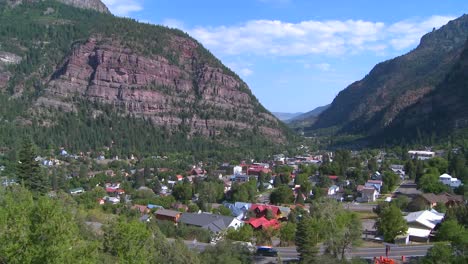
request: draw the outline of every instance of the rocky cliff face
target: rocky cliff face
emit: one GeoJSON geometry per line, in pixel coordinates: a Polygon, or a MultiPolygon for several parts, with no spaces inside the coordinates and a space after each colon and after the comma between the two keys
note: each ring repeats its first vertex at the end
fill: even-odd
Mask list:
{"type": "Polygon", "coordinates": [[[197,54],[197,43],[187,38],[173,36],[170,40],[170,46],[180,51],[177,65],[171,64],[166,58],[157,55],[143,56],[127,48],[122,47],[120,43],[111,39],[90,38],[84,43],[76,45],[55,72],[48,83],[45,95],[38,99],[36,106],[57,107],[69,111],[74,111],[74,103],[70,99],[77,96],[92,101],[116,106],[136,116],[145,117],[155,124],[175,131],[182,126],[189,127],[191,135],[211,136],[223,133],[223,129],[248,130],[257,129],[262,134],[280,142],[285,139],[278,127],[278,120],[266,111],[258,111],[259,103],[253,99],[245,83],[234,77],[224,73],[222,69],[199,62],[199,54],[197,54]]]}
{"type": "Polygon", "coordinates": [[[321,114],[312,128],[340,127],[342,133],[358,133],[366,135],[375,133],[391,124],[394,119],[400,112],[416,103],[426,95],[435,89],[456,62],[463,49],[465,41],[468,36],[468,15],[465,15],[422,37],[419,47],[405,55],[396,58],[376,65],[365,78],[350,85],[335,98],[330,108],[321,114]]]}
{"type": "MultiPolygon", "coordinates": [[[[103,13],[110,13],[110,12],[104,3],[103,3],[99,0],[56,0],[56,1],[69,5],[80,8],[90,9],[93,10],[103,13]]],[[[0,0],[0,2],[5,2],[9,5],[11,6],[15,6],[24,3],[31,3],[40,1],[42,0],[0,0]]]]}

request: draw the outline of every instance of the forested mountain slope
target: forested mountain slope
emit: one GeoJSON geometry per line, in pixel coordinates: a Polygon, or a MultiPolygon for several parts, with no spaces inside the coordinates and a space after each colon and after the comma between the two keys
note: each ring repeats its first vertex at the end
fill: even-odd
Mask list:
{"type": "Polygon", "coordinates": [[[158,149],[211,149],[215,146],[250,146],[254,149],[274,143],[285,143],[289,134],[288,129],[261,105],[244,82],[199,43],[182,31],[142,23],[129,19],[115,17],[109,14],[77,8],[54,1],[26,1],[13,7],[2,0],[0,4],[0,87],[2,104],[0,113],[2,129],[0,144],[11,145],[19,135],[32,133],[42,146],[63,146],[75,149],[92,149],[104,146],[113,146],[117,149],[128,151],[148,151],[158,149]]]}
{"type": "Polygon", "coordinates": [[[445,138],[461,130],[465,130],[468,126],[468,40],[460,57],[447,75],[434,91],[428,94],[412,106],[399,113],[389,127],[379,135],[375,137],[375,141],[390,143],[398,143],[405,139],[409,139],[413,138],[422,142],[427,141],[426,139],[434,141],[438,138],[445,138]]]}
{"type": "Polygon", "coordinates": [[[450,22],[439,29],[425,35],[416,49],[404,55],[376,65],[365,78],[352,84],[338,94],[329,108],[322,113],[317,120],[309,129],[319,129],[335,127],[339,134],[361,134],[367,136],[377,134],[390,125],[401,111],[417,103],[426,95],[430,93],[441,83],[458,59],[464,47],[465,42],[468,36],[468,14],[450,22]]]}

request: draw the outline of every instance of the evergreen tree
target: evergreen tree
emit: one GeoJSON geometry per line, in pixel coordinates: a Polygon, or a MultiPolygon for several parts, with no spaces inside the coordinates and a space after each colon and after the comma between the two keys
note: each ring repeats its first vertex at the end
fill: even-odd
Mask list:
{"type": "Polygon", "coordinates": [[[35,160],[36,156],[32,142],[27,136],[23,141],[21,148],[19,152],[19,159],[17,167],[17,174],[18,178],[23,185],[30,190],[35,193],[43,194],[47,191],[48,187],[48,181],[45,173],[41,169],[38,162],[35,160]]]}
{"type": "Polygon", "coordinates": [[[300,222],[297,225],[295,243],[297,247],[297,251],[300,256],[300,263],[317,263],[317,256],[319,251],[317,245],[319,241],[319,234],[318,230],[320,227],[318,221],[308,216],[302,218],[300,222]]]}

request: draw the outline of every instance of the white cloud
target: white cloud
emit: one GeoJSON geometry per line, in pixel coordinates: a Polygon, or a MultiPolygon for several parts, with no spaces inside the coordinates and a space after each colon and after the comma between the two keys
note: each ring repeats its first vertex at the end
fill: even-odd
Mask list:
{"type": "Polygon", "coordinates": [[[251,70],[252,65],[251,63],[240,60],[236,61],[238,62],[228,62],[226,65],[231,69],[237,73],[242,77],[246,77],[250,76],[254,73],[252,69],[251,70]]]}
{"type": "Polygon", "coordinates": [[[320,70],[323,71],[330,71],[331,69],[331,65],[327,63],[318,63],[320,64],[315,64],[315,67],[320,70]]]}
{"type": "Polygon", "coordinates": [[[172,28],[176,28],[182,30],[184,29],[184,25],[183,21],[182,21],[175,19],[169,18],[164,20],[163,19],[162,25],[172,28]]]}
{"type": "Polygon", "coordinates": [[[311,20],[294,23],[290,23],[277,20],[254,20],[233,26],[197,27],[185,30],[216,53],[229,55],[250,54],[270,56],[298,56],[318,54],[337,56],[347,53],[353,54],[368,51],[380,55],[391,49],[398,51],[405,49],[417,44],[423,34],[441,26],[455,17],[439,16],[433,16],[425,19],[406,20],[387,25],[385,23],[359,20],[327,20],[323,21],[311,20]]]}
{"type": "Polygon", "coordinates": [[[239,70],[239,74],[243,77],[247,77],[253,74],[253,70],[252,70],[248,68],[243,68],[239,70]]]}
{"type": "Polygon", "coordinates": [[[114,15],[121,16],[128,16],[130,12],[135,12],[143,10],[143,6],[141,2],[141,0],[102,0],[103,2],[109,9],[114,15]]]}

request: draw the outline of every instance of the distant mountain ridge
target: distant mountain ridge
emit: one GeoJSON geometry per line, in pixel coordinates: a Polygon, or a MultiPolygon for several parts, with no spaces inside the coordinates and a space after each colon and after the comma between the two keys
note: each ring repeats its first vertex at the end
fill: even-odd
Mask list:
{"type": "Polygon", "coordinates": [[[330,103],[328,105],[316,107],[316,108],[310,111],[297,116],[287,121],[288,126],[292,128],[298,129],[298,128],[302,129],[302,128],[311,126],[317,119],[320,114],[330,107],[330,103]]]}
{"type": "Polygon", "coordinates": [[[466,40],[468,36],[468,15],[463,15],[444,26],[423,36],[418,47],[406,54],[378,64],[360,81],[355,82],[339,93],[330,106],[320,115],[315,123],[306,129],[309,131],[326,128],[336,128],[339,134],[359,134],[369,136],[381,133],[385,128],[389,127],[401,112],[416,104],[426,96],[436,89],[453,67],[464,49],[466,40]]]}
{"type": "Polygon", "coordinates": [[[293,113],[279,112],[272,112],[272,114],[278,118],[280,120],[284,122],[285,121],[287,121],[303,114],[302,112],[293,113]]]}

